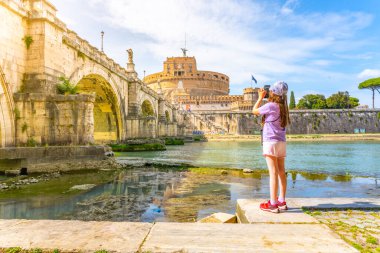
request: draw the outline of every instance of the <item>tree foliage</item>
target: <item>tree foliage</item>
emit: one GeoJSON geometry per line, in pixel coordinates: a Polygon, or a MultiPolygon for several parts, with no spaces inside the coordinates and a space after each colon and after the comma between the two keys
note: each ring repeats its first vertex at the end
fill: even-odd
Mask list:
{"type": "Polygon", "coordinates": [[[326,100],[324,95],[318,94],[306,94],[308,95],[304,95],[299,101],[297,105],[297,108],[300,109],[323,109],[327,108],[326,104],[326,100]]]}
{"type": "Polygon", "coordinates": [[[360,89],[376,89],[380,88],[380,77],[376,78],[372,78],[367,80],[360,83],[358,87],[360,89]]]}
{"type": "Polygon", "coordinates": [[[359,105],[359,99],[352,97],[351,98],[349,94],[346,90],[345,92],[339,92],[330,96],[326,99],[324,95],[318,94],[308,94],[302,97],[299,101],[297,105],[298,110],[299,109],[336,109],[353,108],[359,105]]]}
{"type": "Polygon", "coordinates": [[[349,101],[350,101],[349,97],[349,93],[347,91],[345,92],[339,92],[335,94],[332,94],[326,101],[328,108],[335,109],[349,108],[349,101]]]}
{"type": "Polygon", "coordinates": [[[77,86],[74,85],[70,83],[69,79],[64,77],[60,77],[59,79],[60,83],[57,84],[57,89],[59,94],[65,94],[63,95],[73,94],[77,94],[78,90],[77,86]]]}
{"type": "Polygon", "coordinates": [[[376,89],[380,94],[380,77],[377,78],[372,78],[365,81],[359,84],[358,88],[361,89],[370,89],[372,92],[372,105],[374,109],[375,91],[376,89]]]}
{"type": "Polygon", "coordinates": [[[294,93],[292,90],[291,92],[289,105],[289,109],[294,109],[296,106],[294,93]]]}

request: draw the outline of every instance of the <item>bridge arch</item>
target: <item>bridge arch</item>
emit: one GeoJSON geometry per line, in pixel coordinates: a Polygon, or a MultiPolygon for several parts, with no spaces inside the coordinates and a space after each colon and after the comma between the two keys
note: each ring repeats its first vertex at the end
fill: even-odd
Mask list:
{"type": "Polygon", "coordinates": [[[14,103],[11,91],[6,81],[4,72],[0,66],[0,147],[4,147],[10,145],[14,145],[14,138],[15,128],[14,115],[19,113],[14,107],[14,103]]]}
{"type": "Polygon", "coordinates": [[[97,74],[87,74],[80,79],[77,83],[78,92],[81,93],[95,94],[95,101],[93,111],[94,137],[95,143],[103,143],[120,141],[122,138],[123,123],[120,105],[120,97],[119,93],[109,81],[101,75],[97,74]]]}
{"type": "Polygon", "coordinates": [[[147,99],[146,100],[145,99],[141,105],[141,112],[142,116],[153,116],[155,115],[154,108],[151,102],[147,99]]]}
{"type": "Polygon", "coordinates": [[[167,122],[170,122],[171,120],[171,118],[168,110],[165,110],[165,117],[167,122]]]}

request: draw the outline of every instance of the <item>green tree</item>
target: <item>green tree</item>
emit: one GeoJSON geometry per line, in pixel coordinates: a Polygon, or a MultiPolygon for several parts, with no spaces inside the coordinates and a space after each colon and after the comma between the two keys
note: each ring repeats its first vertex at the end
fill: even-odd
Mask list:
{"type": "Polygon", "coordinates": [[[376,78],[369,79],[359,84],[358,88],[361,89],[368,89],[372,90],[372,100],[373,108],[375,107],[374,104],[375,94],[375,90],[377,90],[380,94],[380,77],[376,78]]]}
{"type": "Polygon", "coordinates": [[[306,94],[308,95],[304,95],[299,101],[297,105],[297,108],[300,109],[322,109],[327,108],[326,104],[326,100],[324,95],[318,94],[306,94]]]}
{"type": "Polygon", "coordinates": [[[326,100],[326,101],[328,108],[335,109],[353,108],[359,105],[359,99],[352,97],[351,98],[349,94],[346,90],[345,92],[339,92],[335,94],[333,94],[329,97],[326,100]]]}
{"type": "Polygon", "coordinates": [[[354,97],[350,97],[349,100],[350,108],[354,108],[358,106],[359,104],[359,99],[354,97]]]}
{"type": "Polygon", "coordinates": [[[289,109],[294,109],[296,106],[294,93],[292,90],[291,93],[290,98],[289,109]]]}

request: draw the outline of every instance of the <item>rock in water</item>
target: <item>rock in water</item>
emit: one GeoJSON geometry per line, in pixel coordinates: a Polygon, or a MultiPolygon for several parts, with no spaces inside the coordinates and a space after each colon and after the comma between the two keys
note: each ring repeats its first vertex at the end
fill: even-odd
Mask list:
{"type": "Polygon", "coordinates": [[[71,187],[70,190],[87,190],[91,189],[97,185],[94,184],[85,184],[81,185],[76,185],[71,187]]]}

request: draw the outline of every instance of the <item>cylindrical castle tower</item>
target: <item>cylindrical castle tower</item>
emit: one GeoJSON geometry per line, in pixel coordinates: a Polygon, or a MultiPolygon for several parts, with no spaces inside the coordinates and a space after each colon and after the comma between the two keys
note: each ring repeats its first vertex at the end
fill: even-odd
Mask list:
{"type": "Polygon", "coordinates": [[[188,57],[185,55],[182,57],[171,57],[166,59],[163,64],[163,71],[149,75],[144,78],[144,82],[156,91],[161,90],[167,97],[171,97],[175,95],[178,89],[178,84],[181,83],[181,92],[192,96],[227,95],[229,94],[229,77],[226,75],[221,73],[209,71],[201,71],[197,70],[196,60],[195,57],[188,57]]]}

